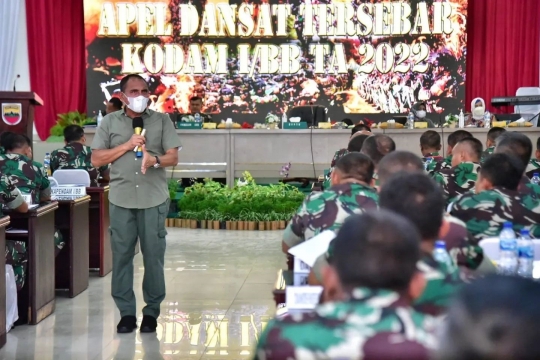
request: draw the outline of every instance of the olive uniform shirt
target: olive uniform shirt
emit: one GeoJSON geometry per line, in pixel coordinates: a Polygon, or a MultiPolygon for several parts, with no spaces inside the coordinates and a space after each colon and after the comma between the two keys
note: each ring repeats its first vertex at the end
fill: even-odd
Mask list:
{"type": "MultiPolygon", "coordinates": [[[[148,168],[145,175],[141,173],[141,164],[142,158],[137,158],[134,151],[129,150],[112,163],[110,170],[110,202],[117,206],[130,209],[145,209],[155,207],[164,203],[169,197],[166,175],[164,167],[156,168],[148,168]]],[[[153,156],[163,156],[168,149],[181,148],[181,143],[171,120],[168,115],[160,113],[148,109],[140,116],[143,118],[147,152],[153,156]]],[[[132,124],[133,120],[127,116],[123,109],[109,114],[103,118],[101,125],[97,130],[91,147],[95,150],[112,149],[129,141],[134,132],[132,124]]]]}

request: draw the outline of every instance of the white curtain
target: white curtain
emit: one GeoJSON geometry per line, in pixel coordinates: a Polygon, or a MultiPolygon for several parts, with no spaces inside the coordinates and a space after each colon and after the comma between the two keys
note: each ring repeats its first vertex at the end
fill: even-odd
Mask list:
{"type": "Polygon", "coordinates": [[[16,50],[17,35],[18,29],[19,14],[21,7],[22,0],[0,0],[0,91],[12,91],[13,87],[13,83],[16,75],[14,73],[16,50]]]}

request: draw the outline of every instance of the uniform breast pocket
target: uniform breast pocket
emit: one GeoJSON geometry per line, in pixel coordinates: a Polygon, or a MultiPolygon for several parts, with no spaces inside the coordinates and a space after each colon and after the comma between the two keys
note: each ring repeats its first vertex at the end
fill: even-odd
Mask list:
{"type": "Polygon", "coordinates": [[[130,131],[124,131],[121,133],[114,133],[110,134],[110,148],[113,148],[123,144],[130,140],[132,134],[128,132],[130,131]]]}
{"type": "Polygon", "coordinates": [[[162,145],[162,125],[161,121],[157,121],[150,124],[145,124],[146,134],[145,133],[146,144],[146,148],[148,152],[154,155],[163,155],[164,151],[162,145]]]}

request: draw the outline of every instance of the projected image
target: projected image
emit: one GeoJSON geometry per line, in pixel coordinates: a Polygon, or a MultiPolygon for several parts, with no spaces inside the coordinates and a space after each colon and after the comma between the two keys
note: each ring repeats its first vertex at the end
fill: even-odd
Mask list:
{"type": "Polygon", "coordinates": [[[274,0],[230,1],[216,0],[187,1],[183,0],[132,2],[121,1],[85,0],[85,13],[89,111],[103,108],[105,101],[119,91],[119,80],[127,73],[139,73],[150,82],[154,111],[188,113],[189,99],[193,96],[203,97],[204,112],[216,114],[218,119],[253,114],[265,116],[270,111],[280,114],[294,106],[314,104],[326,106],[332,118],[343,118],[349,114],[404,113],[418,101],[425,101],[428,112],[436,113],[458,112],[464,105],[467,0],[388,2],[348,0],[274,0]]]}

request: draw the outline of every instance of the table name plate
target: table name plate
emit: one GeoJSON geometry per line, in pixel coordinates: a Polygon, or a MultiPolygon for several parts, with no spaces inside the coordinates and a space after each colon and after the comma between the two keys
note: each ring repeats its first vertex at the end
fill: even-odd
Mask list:
{"type": "Polygon", "coordinates": [[[314,309],[318,305],[320,301],[320,297],[323,290],[322,286],[286,286],[286,306],[288,310],[307,310],[314,309]]]}
{"type": "Polygon", "coordinates": [[[203,125],[203,123],[199,122],[184,122],[181,121],[177,122],[177,128],[183,130],[198,130],[202,129],[203,125]]]}
{"type": "Polygon", "coordinates": [[[86,195],[86,187],[82,186],[58,186],[56,187],[52,187],[51,190],[51,194],[53,198],[59,196],[70,196],[81,197],[86,195]]]}
{"type": "Polygon", "coordinates": [[[307,128],[307,123],[305,122],[286,122],[282,124],[282,128],[285,130],[308,129],[307,128]]]}

